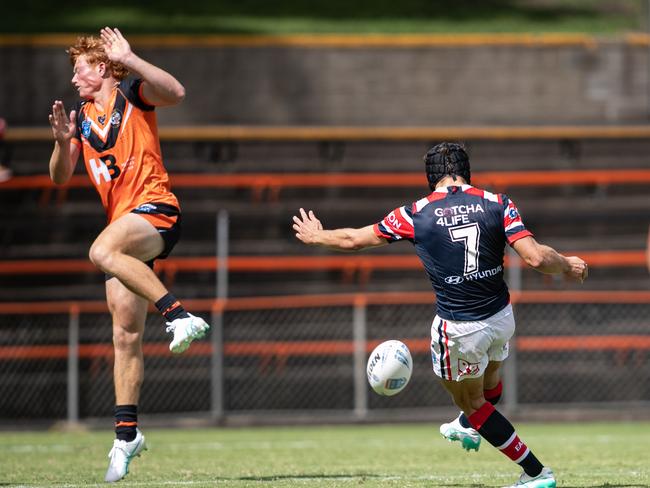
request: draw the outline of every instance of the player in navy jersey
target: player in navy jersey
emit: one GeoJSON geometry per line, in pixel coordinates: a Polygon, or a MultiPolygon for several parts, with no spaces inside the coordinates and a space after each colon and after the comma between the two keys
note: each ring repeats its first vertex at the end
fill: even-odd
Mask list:
{"type": "Polygon", "coordinates": [[[441,143],[430,149],[424,157],[427,179],[432,192],[421,200],[396,208],[378,223],[361,228],[343,228],[326,231],[313,212],[300,209],[300,216],[292,217],[297,238],[305,244],[322,246],[341,251],[355,251],[404,240],[412,242],[436,293],[437,311],[431,327],[433,370],[462,412],[457,419],[440,427],[441,434],[450,441],[460,441],[464,448],[478,450],[482,437],[523,468],[523,472],[514,487],[551,488],[557,486],[553,472],[542,464],[516,433],[511,423],[494,408],[503,391],[498,368],[508,355],[508,342],[514,333],[515,325],[508,289],[503,277],[505,244],[511,245],[528,265],[543,273],[560,274],[581,282],[588,276],[587,264],[577,256],[566,257],[547,246],[538,243],[526,228],[515,204],[505,194],[495,194],[472,186],[469,158],[461,144],[441,143]]]}

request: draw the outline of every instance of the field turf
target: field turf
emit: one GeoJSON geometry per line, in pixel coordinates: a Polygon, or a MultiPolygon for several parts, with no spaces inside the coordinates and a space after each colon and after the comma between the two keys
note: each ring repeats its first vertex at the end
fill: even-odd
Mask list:
{"type": "MultiPolygon", "coordinates": [[[[478,453],[462,451],[457,444],[448,444],[438,433],[438,426],[428,424],[350,426],[235,428],[191,430],[144,430],[150,449],[132,462],[130,475],[117,486],[155,487],[159,486],[200,487],[216,486],[253,487],[499,487],[514,482],[518,475],[518,468],[485,442],[478,453]]],[[[564,423],[560,424],[520,424],[518,430],[521,436],[541,459],[556,471],[559,487],[650,487],[650,423],[564,423]]],[[[103,431],[84,433],[28,432],[0,432],[0,486],[76,487],[101,485],[113,433],[103,431]]]]}

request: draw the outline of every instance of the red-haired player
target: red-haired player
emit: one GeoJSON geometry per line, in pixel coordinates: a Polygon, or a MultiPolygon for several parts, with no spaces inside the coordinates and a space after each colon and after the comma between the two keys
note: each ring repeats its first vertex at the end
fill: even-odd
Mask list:
{"type": "Polygon", "coordinates": [[[105,27],[98,37],[81,37],[68,51],[73,68],[72,82],[81,99],[68,116],[61,101],[55,101],[49,118],[55,143],[49,166],[51,179],[57,184],[65,184],[70,178],[81,153],[92,182],[99,194],[107,215],[107,225],[92,244],[89,254],[91,261],[106,274],[106,296],[113,323],[116,440],[109,454],[110,461],[105,480],[112,483],[127,475],[130,461],[145,448],[145,440],[137,425],[137,410],[144,369],[142,342],[148,303],[154,302],[167,321],[167,332],[174,332],[169,350],[178,354],[187,349],[192,341],[205,335],[210,326],[205,321],[186,312],[180,303],[164,286],[153,271],[153,260],[166,258],[180,237],[180,215],[179,203],[171,191],[167,172],[163,166],[154,107],[176,105],[185,97],[184,87],[172,75],[137,56],[119,30],[105,27]],[[137,74],[137,78],[126,78],[130,71],[137,74]]]}

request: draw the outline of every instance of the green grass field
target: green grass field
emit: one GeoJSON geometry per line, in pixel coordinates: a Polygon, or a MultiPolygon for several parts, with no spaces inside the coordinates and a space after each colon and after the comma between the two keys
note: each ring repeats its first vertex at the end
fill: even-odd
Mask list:
{"type": "MultiPolygon", "coordinates": [[[[445,442],[438,433],[437,425],[425,424],[394,425],[204,429],[200,430],[145,430],[149,450],[131,464],[131,472],[118,486],[155,487],[159,486],[306,487],[497,487],[512,483],[518,477],[518,468],[485,442],[478,453],[462,451],[458,445],[445,442]]],[[[650,423],[567,423],[563,424],[521,424],[518,429],[520,435],[544,462],[552,466],[558,477],[558,487],[650,487],[650,423]]],[[[105,431],[85,433],[0,433],[0,486],[76,487],[101,485],[113,433],[105,431]]]]}

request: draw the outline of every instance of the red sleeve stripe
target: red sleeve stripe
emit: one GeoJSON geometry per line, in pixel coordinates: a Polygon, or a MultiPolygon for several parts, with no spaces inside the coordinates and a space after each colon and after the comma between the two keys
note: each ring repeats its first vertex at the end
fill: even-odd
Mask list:
{"type": "Polygon", "coordinates": [[[405,211],[400,207],[389,213],[380,223],[380,229],[384,234],[388,234],[392,239],[397,240],[404,238],[412,239],[414,236],[414,231],[412,223],[412,219],[408,218],[405,211]]]}
{"type": "Polygon", "coordinates": [[[529,231],[525,229],[521,231],[514,234],[510,236],[507,236],[508,243],[511,245],[518,240],[524,238],[524,237],[533,236],[533,234],[529,231]]]}
{"type": "Polygon", "coordinates": [[[408,215],[405,209],[405,207],[400,207],[399,210],[399,215],[402,219],[404,221],[411,227],[411,230],[413,227],[413,222],[412,218],[408,215]]]}
{"type": "Polygon", "coordinates": [[[505,219],[504,222],[505,231],[507,232],[517,227],[522,227],[524,226],[522,221],[520,217],[518,217],[514,219],[505,219]]]}
{"type": "Polygon", "coordinates": [[[409,217],[408,221],[405,217],[405,211],[404,213],[401,207],[396,209],[385,217],[384,222],[392,227],[401,234],[402,229],[405,228],[407,229],[412,228],[412,221],[409,217]]]}
{"type": "Polygon", "coordinates": [[[390,235],[383,232],[379,226],[379,223],[377,223],[373,225],[373,229],[375,233],[378,237],[382,237],[391,240],[394,238],[390,235]]]}
{"type": "Polygon", "coordinates": [[[523,226],[523,222],[516,206],[511,202],[504,210],[504,225],[505,231],[508,231],[515,227],[519,225],[523,226]]]}
{"type": "Polygon", "coordinates": [[[395,232],[395,230],[391,224],[387,222],[387,219],[384,219],[381,223],[380,221],[381,230],[392,239],[396,240],[401,238],[401,236],[395,232]]]}

